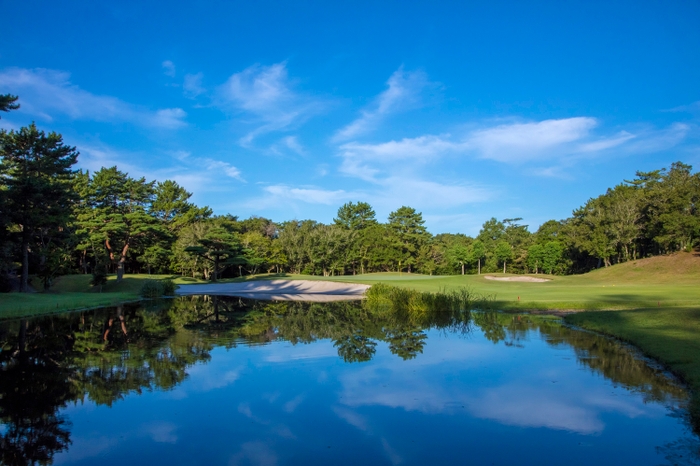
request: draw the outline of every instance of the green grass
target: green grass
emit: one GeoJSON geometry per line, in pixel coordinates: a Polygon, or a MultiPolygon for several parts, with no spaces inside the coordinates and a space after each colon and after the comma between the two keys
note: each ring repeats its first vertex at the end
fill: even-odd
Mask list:
{"type": "Polygon", "coordinates": [[[141,288],[146,280],[172,278],[176,284],[203,283],[203,281],[184,277],[169,275],[126,275],[121,283],[117,283],[116,276],[109,276],[107,284],[102,287],[102,292],[97,288],[89,286],[91,275],[69,275],[58,278],[50,292],[30,293],[0,293],[0,318],[11,318],[24,317],[65,311],[114,305],[126,302],[139,300],[141,288]]]}
{"type": "MultiPolygon", "coordinates": [[[[414,274],[382,273],[351,276],[327,277],[300,275],[258,275],[255,279],[297,279],[360,283],[372,285],[376,283],[389,283],[396,286],[431,292],[460,288],[466,286],[475,293],[485,296],[492,296],[498,308],[507,310],[560,309],[592,310],[597,309],[632,309],[636,308],[690,306],[700,303],[700,288],[697,283],[677,282],[667,282],[654,285],[621,279],[600,278],[593,274],[588,275],[544,277],[553,279],[546,283],[502,282],[485,279],[483,275],[449,276],[430,276],[414,274]]],[[[488,274],[496,276],[503,276],[503,274],[488,274]]]]}

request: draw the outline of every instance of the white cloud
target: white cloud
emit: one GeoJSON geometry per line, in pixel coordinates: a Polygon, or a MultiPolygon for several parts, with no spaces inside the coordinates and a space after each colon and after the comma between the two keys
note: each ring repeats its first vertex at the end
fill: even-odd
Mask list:
{"type": "Polygon", "coordinates": [[[409,205],[420,210],[429,209],[446,209],[472,203],[484,202],[494,197],[488,188],[464,184],[450,184],[416,178],[396,177],[389,177],[379,181],[379,189],[371,196],[373,205],[384,206],[388,209],[394,210],[402,205],[409,205]]]}
{"type": "Polygon", "coordinates": [[[170,109],[162,109],[157,111],[154,121],[155,125],[159,127],[172,129],[181,127],[187,124],[183,121],[187,114],[185,111],[179,108],[172,108],[170,109]]]}
{"type": "Polygon", "coordinates": [[[167,76],[174,77],[176,73],[176,71],[175,66],[173,62],[169,60],[166,60],[162,62],[163,73],[167,76]]]}
{"type": "Polygon", "coordinates": [[[577,142],[589,136],[591,130],[598,125],[597,119],[587,117],[576,117],[573,118],[535,122],[508,124],[474,131],[466,139],[467,145],[478,153],[480,157],[503,162],[520,162],[555,155],[556,150],[569,143],[577,142]]]}
{"type": "Polygon", "coordinates": [[[532,175],[544,177],[548,178],[571,179],[571,176],[565,171],[564,167],[560,166],[552,166],[548,167],[541,167],[533,169],[529,171],[532,175]]]}
{"type": "Polygon", "coordinates": [[[674,123],[667,128],[659,130],[653,129],[642,131],[639,137],[626,146],[626,151],[630,153],[649,153],[658,152],[670,149],[678,145],[687,137],[691,130],[691,126],[684,123],[674,123]]]}
{"type": "Polygon", "coordinates": [[[21,108],[17,111],[47,121],[52,121],[56,115],[64,115],[76,120],[90,120],[114,123],[123,121],[143,126],[172,129],[184,126],[185,111],[179,108],[170,108],[153,111],[123,101],[112,96],[96,95],[84,90],[70,82],[70,74],[61,71],[41,69],[10,68],[0,72],[0,89],[9,89],[20,95],[21,108]]]}
{"type": "Polygon", "coordinates": [[[245,182],[245,180],[241,177],[241,173],[239,169],[232,165],[226,162],[209,159],[201,159],[205,164],[207,169],[211,171],[224,173],[228,177],[236,179],[240,181],[245,182]]]}
{"type": "Polygon", "coordinates": [[[683,105],[663,111],[668,112],[675,112],[688,113],[696,115],[700,115],[700,101],[696,101],[687,105],[683,105]]]}
{"type": "Polygon", "coordinates": [[[305,151],[299,142],[296,136],[287,136],[282,140],[286,147],[299,155],[305,155],[305,151]]]}
{"type": "Polygon", "coordinates": [[[343,190],[329,190],[314,188],[296,188],[282,185],[265,186],[264,191],[278,199],[294,200],[312,204],[337,205],[357,197],[355,193],[348,192],[343,190]]]}
{"type": "Polygon", "coordinates": [[[203,78],[203,74],[202,72],[195,74],[186,74],[184,78],[183,85],[183,89],[185,97],[190,98],[194,98],[206,92],[202,85],[203,78]]]}
{"type": "Polygon", "coordinates": [[[78,145],[78,149],[80,153],[77,165],[79,168],[93,172],[97,171],[104,167],[108,167],[117,166],[120,170],[128,173],[133,177],[145,176],[145,170],[128,162],[130,160],[138,157],[138,155],[116,150],[103,144],[91,144],[87,143],[78,145]]]}
{"type": "Polygon", "coordinates": [[[286,63],[283,62],[269,66],[254,65],[239,73],[232,75],[225,84],[218,88],[218,105],[230,110],[241,111],[254,117],[257,127],[241,139],[240,143],[245,146],[250,145],[254,139],[261,135],[272,132],[288,130],[297,126],[322,109],[320,101],[300,94],[294,91],[287,72],[286,63]]]}
{"type": "Polygon", "coordinates": [[[406,162],[422,164],[438,158],[448,152],[458,151],[463,148],[461,144],[449,141],[446,136],[432,136],[428,135],[415,138],[406,138],[399,141],[392,141],[376,144],[362,144],[354,142],[344,144],[340,146],[340,154],[343,160],[339,170],[343,173],[369,181],[374,181],[380,172],[378,165],[382,165],[391,170],[395,170],[397,166],[396,162],[402,161],[402,170],[407,167],[406,162]]]}
{"type": "Polygon", "coordinates": [[[440,162],[446,157],[485,159],[508,164],[525,164],[550,163],[548,167],[528,167],[525,171],[538,176],[565,178],[577,160],[615,153],[621,154],[657,152],[670,148],[680,143],[691,130],[691,125],[676,123],[663,130],[637,129],[633,132],[624,130],[608,136],[594,134],[593,130],[600,124],[597,119],[589,117],[576,117],[563,119],[501,124],[464,131],[456,136],[449,134],[429,135],[377,143],[346,142],[338,147],[338,153],[342,160],[338,171],[349,176],[375,183],[385,182],[388,178],[402,176],[420,180],[426,170],[426,165],[440,162]]]}
{"type": "Polygon", "coordinates": [[[337,132],[333,137],[333,141],[337,142],[354,138],[373,130],[387,115],[420,106],[421,94],[426,88],[436,87],[434,83],[429,82],[426,75],[422,71],[406,72],[401,66],[387,81],[388,88],[380,94],[369,108],[362,111],[360,117],[337,132]]]}

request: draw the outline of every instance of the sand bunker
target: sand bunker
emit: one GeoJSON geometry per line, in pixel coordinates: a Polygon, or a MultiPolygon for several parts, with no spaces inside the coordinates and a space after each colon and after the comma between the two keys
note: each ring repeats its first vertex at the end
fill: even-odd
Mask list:
{"type": "Polygon", "coordinates": [[[545,282],[552,281],[549,279],[538,278],[527,276],[522,276],[512,277],[514,276],[507,277],[503,277],[489,276],[487,275],[483,277],[488,280],[504,281],[517,282],[545,282]]]}
{"type": "Polygon", "coordinates": [[[369,285],[320,281],[298,280],[260,280],[238,283],[222,283],[195,285],[181,285],[176,292],[180,296],[191,295],[207,295],[232,296],[263,300],[327,302],[362,299],[369,285]]]}

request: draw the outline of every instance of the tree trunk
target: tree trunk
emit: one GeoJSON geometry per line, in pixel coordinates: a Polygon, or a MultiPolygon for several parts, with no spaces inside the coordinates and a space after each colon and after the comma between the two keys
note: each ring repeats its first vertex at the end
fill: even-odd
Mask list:
{"type": "Polygon", "coordinates": [[[20,292],[29,292],[28,275],[28,264],[29,244],[28,239],[23,238],[22,245],[22,269],[20,283],[20,292]]]}
{"type": "Polygon", "coordinates": [[[506,271],[506,261],[504,261],[503,268],[503,272],[505,275],[506,271]]]}
{"type": "Polygon", "coordinates": [[[121,252],[117,270],[117,282],[121,282],[123,278],[124,272],[124,267],[129,246],[128,241],[124,246],[121,252]]]}
{"type": "Polygon", "coordinates": [[[478,273],[480,276],[481,266],[480,259],[478,259],[478,273]]]}
{"type": "MultiPolygon", "coordinates": [[[[462,271],[462,275],[466,274],[465,273],[465,266],[464,262],[462,262],[461,267],[462,271]]],[[[432,271],[431,274],[432,276],[432,271]]]]}
{"type": "Polygon", "coordinates": [[[117,275],[117,283],[121,282],[123,278],[124,272],[124,266],[125,258],[121,257],[117,265],[117,271],[116,269],[117,275]]]}

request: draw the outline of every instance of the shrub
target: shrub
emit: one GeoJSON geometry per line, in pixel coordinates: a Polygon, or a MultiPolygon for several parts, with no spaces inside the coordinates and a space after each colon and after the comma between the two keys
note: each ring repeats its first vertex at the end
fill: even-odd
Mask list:
{"type": "Polygon", "coordinates": [[[167,296],[171,296],[175,295],[175,291],[177,288],[177,286],[172,279],[165,279],[161,281],[163,286],[163,295],[167,296]]]}
{"type": "Polygon", "coordinates": [[[102,288],[107,282],[107,275],[105,271],[102,267],[98,266],[94,268],[90,282],[90,285],[94,287],[99,287],[99,291],[102,292],[102,288]]]}
{"type": "Polygon", "coordinates": [[[166,279],[162,280],[147,280],[141,288],[140,295],[145,298],[158,298],[164,296],[173,296],[177,287],[171,279],[166,279]]]}

